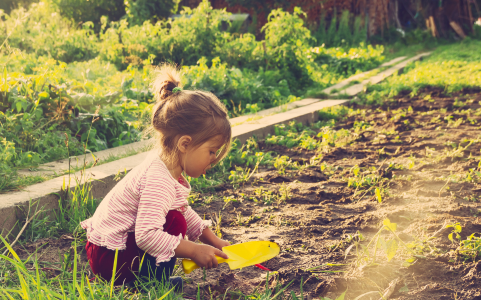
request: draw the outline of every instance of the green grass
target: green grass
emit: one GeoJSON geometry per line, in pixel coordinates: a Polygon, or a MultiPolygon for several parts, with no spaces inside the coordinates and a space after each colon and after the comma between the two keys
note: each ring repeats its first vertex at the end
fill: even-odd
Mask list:
{"type": "Polygon", "coordinates": [[[406,67],[403,73],[399,75],[395,75],[376,85],[369,87],[366,94],[360,95],[361,103],[369,105],[374,104],[380,104],[392,97],[397,95],[402,91],[407,91],[414,95],[418,94],[421,89],[428,87],[440,88],[446,93],[458,92],[464,89],[479,89],[481,86],[481,50],[481,41],[473,40],[467,39],[459,43],[439,46],[431,55],[418,62],[413,63],[406,67]]]}

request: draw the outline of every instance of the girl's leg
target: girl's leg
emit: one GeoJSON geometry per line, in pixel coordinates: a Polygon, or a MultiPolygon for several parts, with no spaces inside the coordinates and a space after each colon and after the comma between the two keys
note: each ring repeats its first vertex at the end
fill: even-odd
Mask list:
{"type": "Polygon", "coordinates": [[[171,260],[160,263],[157,267],[155,257],[154,257],[146,253],[143,262],[138,274],[140,278],[144,281],[150,281],[154,280],[166,282],[168,281],[173,271],[176,262],[176,258],[172,258],[171,260]]]}
{"type": "MultiPolygon", "coordinates": [[[[115,285],[131,282],[136,278],[136,274],[139,269],[139,263],[145,253],[144,261],[139,276],[154,279],[167,281],[172,273],[176,260],[175,258],[156,266],[155,258],[139,249],[135,241],[135,235],[132,231],[128,236],[125,250],[118,251],[117,268],[115,285]]],[[[111,280],[115,256],[115,251],[87,242],[86,248],[88,260],[94,274],[108,281],[111,280]]],[[[185,219],[181,213],[177,211],[169,211],[166,217],[166,222],[163,227],[164,231],[170,234],[178,236],[180,234],[185,237],[187,226],[185,219]]]]}
{"type": "MultiPolygon", "coordinates": [[[[144,253],[136,245],[134,232],[128,234],[126,245],[126,249],[118,251],[117,265],[115,279],[115,285],[121,285],[132,281],[136,278],[134,273],[139,269],[139,258],[144,253]]],[[[115,251],[87,242],[86,250],[89,263],[94,274],[105,280],[110,281],[112,277],[115,255],[115,251]]]]}
{"type": "MultiPolygon", "coordinates": [[[[170,276],[173,272],[176,261],[175,257],[168,261],[160,263],[159,266],[156,266],[156,259],[152,256],[146,253],[145,254],[144,260],[138,275],[144,280],[151,280],[155,278],[156,280],[166,282],[169,280],[170,276]]],[[[180,233],[184,238],[187,229],[187,225],[184,216],[180,212],[176,211],[169,211],[166,217],[166,222],[164,225],[164,231],[172,235],[178,236],[180,233]]]]}

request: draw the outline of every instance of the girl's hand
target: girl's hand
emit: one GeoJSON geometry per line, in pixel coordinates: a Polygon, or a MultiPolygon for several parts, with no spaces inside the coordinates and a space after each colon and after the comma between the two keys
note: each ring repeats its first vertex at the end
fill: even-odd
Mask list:
{"type": "Polygon", "coordinates": [[[208,227],[206,227],[203,232],[199,239],[202,243],[206,244],[211,245],[216,248],[221,250],[223,248],[221,247],[230,246],[230,242],[221,239],[214,234],[208,227]]]}
{"type": "Polygon", "coordinates": [[[224,247],[232,245],[228,241],[218,238],[216,240],[212,241],[212,246],[218,249],[222,250],[223,246],[224,247]]]}
{"type": "Polygon", "coordinates": [[[199,267],[204,267],[207,269],[215,268],[218,266],[218,262],[215,256],[216,255],[225,259],[228,259],[228,256],[220,250],[208,245],[202,244],[203,245],[196,244],[196,248],[194,254],[191,258],[199,267]]]}

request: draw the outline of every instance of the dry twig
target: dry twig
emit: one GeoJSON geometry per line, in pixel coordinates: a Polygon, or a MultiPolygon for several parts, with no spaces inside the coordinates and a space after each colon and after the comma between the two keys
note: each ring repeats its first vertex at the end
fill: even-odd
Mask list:
{"type": "MultiPolygon", "coordinates": [[[[40,210],[36,212],[35,213],[31,218],[29,218],[31,207],[31,205],[29,205],[29,208],[27,214],[26,221],[24,225],[18,234],[15,239],[10,245],[10,247],[13,247],[16,243],[22,234],[25,230],[28,225],[39,213],[43,211],[44,210],[40,210]]],[[[8,251],[8,249],[6,249],[3,253],[3,255],[6,255],[8,251]]]]}

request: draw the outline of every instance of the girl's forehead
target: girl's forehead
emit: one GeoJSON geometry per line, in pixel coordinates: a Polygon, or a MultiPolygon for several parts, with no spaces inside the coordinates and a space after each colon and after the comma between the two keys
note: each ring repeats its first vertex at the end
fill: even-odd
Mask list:
{"type": "Polygon", "coordinates": [[[221,135],[217,135],[208,140],[206,143],[207,146],[212,147],[219,148],[223,146],[225,142],[222,136],[221,135]]]}

